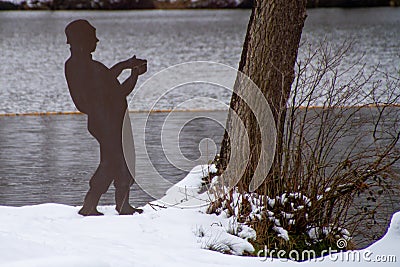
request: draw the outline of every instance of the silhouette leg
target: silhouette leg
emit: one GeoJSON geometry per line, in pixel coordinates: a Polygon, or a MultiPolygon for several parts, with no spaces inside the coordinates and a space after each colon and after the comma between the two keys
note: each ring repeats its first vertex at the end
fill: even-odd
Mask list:
{"type": "Polygon", "coordinates": [[[129,188],[127,191],[126,188],[116,188],[115,194],[116,210],[122,215],[127,215],[135,213],[133,208],[129,203],[129,188]]]}
{"type": "Polygon", "coordinates": [[[104,163],[101,162],[95,173],[90,181],[90,188],[85,197],[84,204],[82,208],[78,213],[85,216],[93,216],[104,215],[96,209],[99,202],[101,195],[107,191],[112,181],[112,180],[107,173],[107,169],[104,163]]]}
{"type": "Polygon", "coordinates": [[[135,164],[136,158],[134,142],[131,123],[130,120],[129,115],[129,111],[127,110],[124,117],[122,132],[122,151],[123,157],[130,173],[134,180],[135,174],[135,164]]]}
{"type": "Polygon", "coordinates": [[[141,213],[143,212],[143,210],[132,207],[129,203],[129,199],[130,187],[133,183],[133,178],[130,173],[126,164],[123,164],[122,170],[114,181],[115,191],[116,210],[118,211],[120,215],[130,215],[136,212],[141,213]]]}
{"type": "Polygon", "coordinates": [[[129,204],[129,191],[130,193],[129,187],[127,188],[116,188],[115,194],[116,208],[116,209],[120,215],[131,215],[137,212],[138,213],[142,213],[143,211],[142,209],[138,209],[133,207],[129,204]]]}
{"type": "Polygon", "coordinates": [[[83,206],[78,213],[81,215],[86,216],[96,216],[103,215],[103,213],[102,213],[97,210],[97,206],[101,196],[102,195],[92,190],[90,188],[85,197],[84,204],[83,206]]]}

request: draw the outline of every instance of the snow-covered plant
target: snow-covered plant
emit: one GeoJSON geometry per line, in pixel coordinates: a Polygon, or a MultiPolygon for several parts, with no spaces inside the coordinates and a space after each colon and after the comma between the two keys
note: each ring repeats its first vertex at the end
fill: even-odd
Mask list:
{"type": "MultiPolygon", "coordinates": [[[[381,236],[369,237],[365,233],[381,231],[382,236],[387,225],[373,231],[364,228],[364,233],[359,232],[360,225],[368,220],[377,223],[376,216],[383,214],[380,219],[387,222],[387,217],[384,212],[375,212],[385,200],[381,196],[389,194],[396,177],[392,167],[400,158],[400,112],[399,108],[400,96],[400,79],[378,71],[378,67],[369,67],[362,63],[362,57],[356,57],[352,54],[351,45],[346,43],[338,47],[333,47],[323,42],[319,47],[301,47],[296,70],[296,77],[286,112],[285,129],[282,143],[281,164],[265,174],[266,178],[263,185],[254,193],[248,193],[248,185],[240,180],[235,189],[227,191],[223,186],[214,190],[216,200],[211,203],[208,212],[237,217],[238,222],[245,223],[256,230],[257,238],[253,245],[289,249],[296,248],[300,251],[310,247],[325,249],[329,247],[335,248],[337,239],[357,236],[359,241],[347,243],[351,246],[361,247],[370,243],[381,236]]],[[[232,180],[239,180],[235,176],[232,180]]],[[[224,172],[220,169],[219,174],[224,172]]]]}
{"type": "MultiPolygon", "coordinates": [[[[333,225],[322,225],[317,221],[312,220],[310,215],[313,209],[313,201],[308,197],[299,192],[287,193],[271,198],[267,196],[254,193],[240,193],[236,187],[226,194],[226,198],[220,198],[213,202],[208,208],[207,212],[230,217],[239,227],[233,227],[228,232],[240,237],[244,237],[240,225],[245,225],[252,229],[258,229],[257,237],[252,239],[255,246],[262,247],[262,244],[272,247],[276,247],[289,250],[295,248],[300,249],[312,246],[318,246],[322,243],[328,243],[335,246],[336,241],[342,238],[349,240],[351,239],[350,234],[347,230],[333,225]],[[263,227],[263,231],[259,230],[263,227]]],[[[322,201],[323,196],[319,196],[316,202],[322,201]]]]}
{"type": "Polygon", "coordinates": [[[201,248],[215,251],[227,254],[240,255],[248,255],[254,251],[254,247],[248,242],[255,239],[255,231],[251,228],[239,222],[233,217],[229,218],[223,217],[219,222],[212,223],[211,225],[197,227],[193,232],[197,239],[197,242],[201,244],[201,248]]]}

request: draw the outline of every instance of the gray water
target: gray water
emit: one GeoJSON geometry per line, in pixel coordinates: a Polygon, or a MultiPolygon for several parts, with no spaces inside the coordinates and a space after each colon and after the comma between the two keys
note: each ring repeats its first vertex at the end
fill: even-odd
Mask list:
{"type": "MultiPolygon", "coordinates": [[[[169,66],[190,61],[213,61],[237,67],[239,61],[250,10],[196,10],[174,11],[152,10],[150,11],[98,12],[0,12],[0,113],[16,113],[54,111],[71,111],[75,109],[69,96],[63,72],[63,65],[70,53],[63,30],[69,21],[80,18],[87,18],[97,29],[97,34],[100,40],[94,58],[110,66],[135,54],[139,57],[149,59],[148,73],[141,77],[138,85],[156,73],[169,66]]],[[[368,9],[309,9],[302,39],[315,46],[322,41],[338,45],[346,41],[354,41],[352,52],[355,56],[365,54],[364,60],[369,68],[379,63],[382,69],[395,73],[400,66],[400,8],[372,8],[368,9]]],[[[230,93],[223,90],[216,91],[212,88],[203,87],[194,92],[203,95],[213,95],[224,103],[229,103],[230,93]]],[[[171,95],[157,105],[156,109],[169,109],[180,104],[182,94],[176,89],[176,93],[171,95]]],[[[152,98],[144,98],[140,101],[132,102],[129,108],[137,110],[146,110],[152,98]]],[[[205,101],[189,107],[195,109],[211,109],[205,101]]],[[[351,57],[347,64],[353,63],[351,57]]],[[[153,93],[157,96],[157,87],[153,93]]],[[[224,106],[212,107],[220,109],[224,106]]]]}
{"type": "MultiPolygon", "coordinates": [[[[95,171],[99,162],[99,145],[87,130],[86,115],[54,115],[45,116],[0,117],[0,188],[0,205],[14,205],[18,206],[52,202],[73,205],[82,205],[83,198],[88,188],[88,182],[95,171]]],[[[135,141],[137,162],[136,175],[141,180],[143,189],[149,186],[157,189],[159,194],[154,197],[161,197],[169,186],[154,184],[145,184],[151,182],[151,175],[150,168],[154,167],[161,175],[165,179],[174,184],[181,180],[196,163],[187,164],[181,168],[176,167],[168,161],[163,150],[161,139],[161,131],[168,138],[178,130],[180,138],[179,146],[183,156],[193,162],[200,157],[199,143],[202,139],[209,138],[219,146],[224,131],[214,120],[225,121],[226,112],[179,112],[169,123],[167,127],[162,127],[168,113],[156,113],[148,117],[146,113],[131,113],[131,119],[135,141]],[[143,139],[136,126],[143,123],[147,121],[145,141],[145,146],[142,145],[143,139]]],[[[152,200],[152,196],[141,190],[139,186],[134,185],[131,192],[130,200],[135,205],[143,205],[152,200]]],[[[111,186],[109,192],[102,197],[101,204],[114,204],[113,193],[111,186]]],[[[210,150],[203,163],[207,163],[207,159],[212,160],[215,152],[210,150]]]]}

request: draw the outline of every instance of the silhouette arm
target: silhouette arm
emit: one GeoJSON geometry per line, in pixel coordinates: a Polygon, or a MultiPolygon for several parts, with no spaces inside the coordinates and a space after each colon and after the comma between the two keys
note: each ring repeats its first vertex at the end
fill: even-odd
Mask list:
{"type": "Polygon", "coordinates": [[[79,72],[74,71],[75,68],[69,66],[69,64],[65,64],[65,75],[71,97],[76,107],[79,111],[83,113],[88,114],[88,109],[87,100],[85,96],[85,90],[87,86],[84,81],[84,77],[80,77],[79,72]]]}
{"type": "Polygon", "coordinates": [[[144,63],[140,60],[137,60],[135,54],[133,57],[128,59],[129,60],[122,61],[116,64],[110,68],[111,73],[114,78],[117,78],[121,73],[124,69],[129,69],[134,68],[144,63]]]}
{"type": "Polygon", "coordinates": [[[126,96],[130,94],[136,85],[139,74],[137,68],[132,68],[131,73],[131,74],[121,85],[121,89],[123,94],[126,96]]]}
{"type": "Polygon", "coordinates": [[[112,72],[112,77],[117,78],[121,73],[124,69],[130,68],[130,66],[128,64],[128,60],[124,61],[123,61],[116,64],[110,68],[111,74],[112,72]]]}

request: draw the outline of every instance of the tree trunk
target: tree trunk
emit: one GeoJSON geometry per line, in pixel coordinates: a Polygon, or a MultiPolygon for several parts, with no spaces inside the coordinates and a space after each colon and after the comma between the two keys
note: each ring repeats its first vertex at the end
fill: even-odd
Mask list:
{"type": "MultiPolygon", "coordinates": [[[[294,77],[294,68],[302,31],[306,17],[306,0],[256,0],[253,8],[248,26],[239,66],[239,70],[249,77],[258,87],[268,102],[271,109],[277,131],[276,140],[275,156],[270,173],[264,173],[263,188],[269,194],[277,194],[283,189],[280,174],[280,170],[282,154],[282,145],[287,102],[294,77]]],[[[219,168],[221,172],[227,168],[230,159],[231,147],[228,132],[234,131],[235,127],[232,111],[236,112],[247,130],[250,153],[246,169],[239,182],[239,188],[249,192],[249,186],[260,158],[261,148],[261,129],[270,125],[258,125],[256,117],[247,104],[237,95],[242,95],[241,91],[246,90],[245,86],[241,86],[237,78],[234,89],[234,93],[231,100],[227,123],[227,129],[221,146],[219,168]]],[[[234,147],[241,148],[247,144],[236,143],[234,147]]],[[[232,175],[232,173],[224,175],[232,175]]]]}

